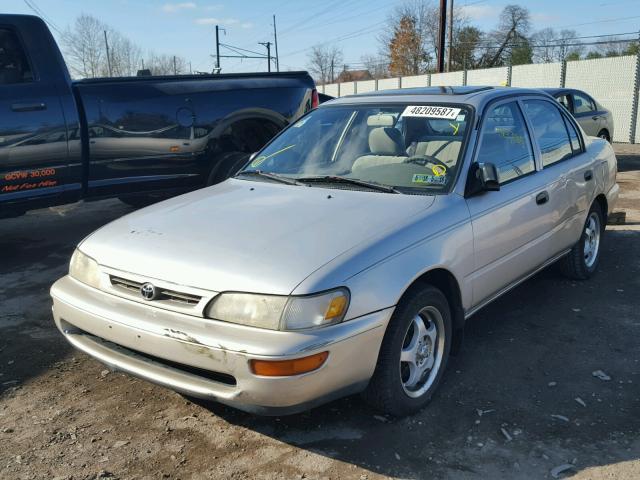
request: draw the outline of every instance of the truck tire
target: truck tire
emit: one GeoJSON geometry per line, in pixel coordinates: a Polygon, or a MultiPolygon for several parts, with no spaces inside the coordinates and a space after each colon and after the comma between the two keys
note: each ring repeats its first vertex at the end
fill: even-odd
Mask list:
{"type": "Polygon", "coordinates": [[[138,195],[124,196],[118,197],[119,200],[126,204],[135,208],[142,208],[148,206],[161,200],[161,198],[157,197],[153,197],[149,195],[144,195],[140,194],[138,195]]]}
{"type": "Polygon", "coordinates": [[[425,286],[421,285],[407,292],[396,308],[391,319],[384,337],[373,377],[363,394],[365,401],[382,412],[399,417],[413,414],[425,406],[431,399],[440,382],[445,370],[452,343],[452,320],[450,307],[446,297],[439,289],[429,285],[425,286]]]}
{"type": "Polygon", "coordinates": [[[602,235],[604,231],[603,213],[598,202],[594,202],[591,207],[587,216],[581,237],[568,254],[559,261],[559,265],[563,274],[570,279],[577,280],[585,280],[590,278],[595,272],[598,265],[602,235]]]}
{"type": "Polygon", "coordinates": [[[216,159],[215,163],[207,179],[206,187],[219,183],[236,174],[244,165],[248,161],[250,154],[243,152],[229,152],[216,159]]]}

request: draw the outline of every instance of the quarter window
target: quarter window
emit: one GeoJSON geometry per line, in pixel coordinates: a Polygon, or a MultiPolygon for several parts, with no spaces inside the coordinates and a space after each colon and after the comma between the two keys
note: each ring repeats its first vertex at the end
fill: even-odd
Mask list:
{"type": "Polygon", "coordinates": [[[584,95],[577,93],[573,93],[574,114],[583,114],[595,111],[595,106],[592,100],[588,97],[584,95]]]}
{"type": "Polygon", "coordinates": [[[565,117],[563,118],[566,127],[569,133],[570,140],[572,149],[574,154],[582,153],[582,150],[578,134],[576,129],[572,123],[565,117]]]}
{"type": "Polygon", "coordinates": [[[33,80],[33,74],[26,57],[24,49],[16,35],[12,30],[0,28],[0,85],[16,84],[28,82],[33,80]]]}
{"type": "Polygon", "coordinates": [[[561,114],[557,107],[550,102],[542,100],[525,100],[524,103],[526,112],[531,122],[533,130],[533,134],[539,146],[541,153],[543,166],[548,166],[565,159],[571,157],[573,153],[565,124],[561,114]]]}
{"type": "Polygon", "coordinates": [[[533,152],[529,136],[527,132],[522,114],[515,101],[496,106],[488,112],[484,119],[478,157],[479,163],[491,162],[497,167],[499,182],[503,184],[534,171],[535,167],[533,152]]]}

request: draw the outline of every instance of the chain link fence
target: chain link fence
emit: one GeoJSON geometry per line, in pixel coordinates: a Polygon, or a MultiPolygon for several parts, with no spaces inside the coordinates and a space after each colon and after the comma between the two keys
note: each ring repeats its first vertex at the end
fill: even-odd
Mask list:
{"type": "Polygon", "coordinates": [[[640,121],[638,110],[640,77],[640,56],[626,56],[552,63],[523,65],[420,75],[372,80],[337,83],[317,86],[320,92],[337,97],[380,90],[432,86],[449,86],[472,85],[505,86],[536,88],[576,88],[587,92],[612,112],[615,126],[613,142],[634,143],[640,141],[640,121]]]}

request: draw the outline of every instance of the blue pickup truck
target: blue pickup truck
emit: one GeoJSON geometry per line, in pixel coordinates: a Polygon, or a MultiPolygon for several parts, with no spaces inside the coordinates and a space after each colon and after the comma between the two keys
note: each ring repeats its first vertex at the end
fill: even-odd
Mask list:
{"type": "Polygon", "coordinates": [[[126,202],[137,205],[216,183],[230,176],[245,164],[250,154],[258,150],[283,128],[317,105],[318,95],[312,78],[304,72],[163,76],[87,79],[72,82],[62,56],[46,24],[39,17],[20,15],[0,15],[0,218],[20,215],[28,210],[78,201],[117,197],[126,202]]]}

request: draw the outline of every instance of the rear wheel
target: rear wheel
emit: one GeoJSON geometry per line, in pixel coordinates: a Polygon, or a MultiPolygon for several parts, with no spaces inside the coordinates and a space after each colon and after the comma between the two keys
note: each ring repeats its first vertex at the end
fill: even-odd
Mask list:
{"type": "Polygon", "coordinates": [[[409,292],[398,305],[387,328],[374,374],[363,395],[366,401],[379,410],[395,416],[405,416],[416,412],[428,403],[440,382],[445,369],[451,346],[452,326],[450,309],[446,298],[441,291],[431,286],[422,286],[409,292]]]}
{"type": "Polygon", "coordinates": [[[560,262],[560,266],[562,271],[568,278],[578,280],[585,280],[591,277],[595,272],[598,265],[600,253],[601,240],[604,229],[603,216],[600,205],[597,202],[592,205],[587,217],[580,240],[576,243],[572,249],[560,262]]]}
{"type": "Polygon", "coordinates": [[[611,140],[609,132],[606,130],[604,129],[600,131],[597,136],[605,140],[610,143],[611,143],[611,140]]]}
{"type": "Polygon", "coordinates": [[[220,158],[216,160],[216,164],[209,174],[207,181],[206,186],[210,186],[219,183],[236,174],[248,161],[250,154],[243,152],[227,152],[220,158]]]}

